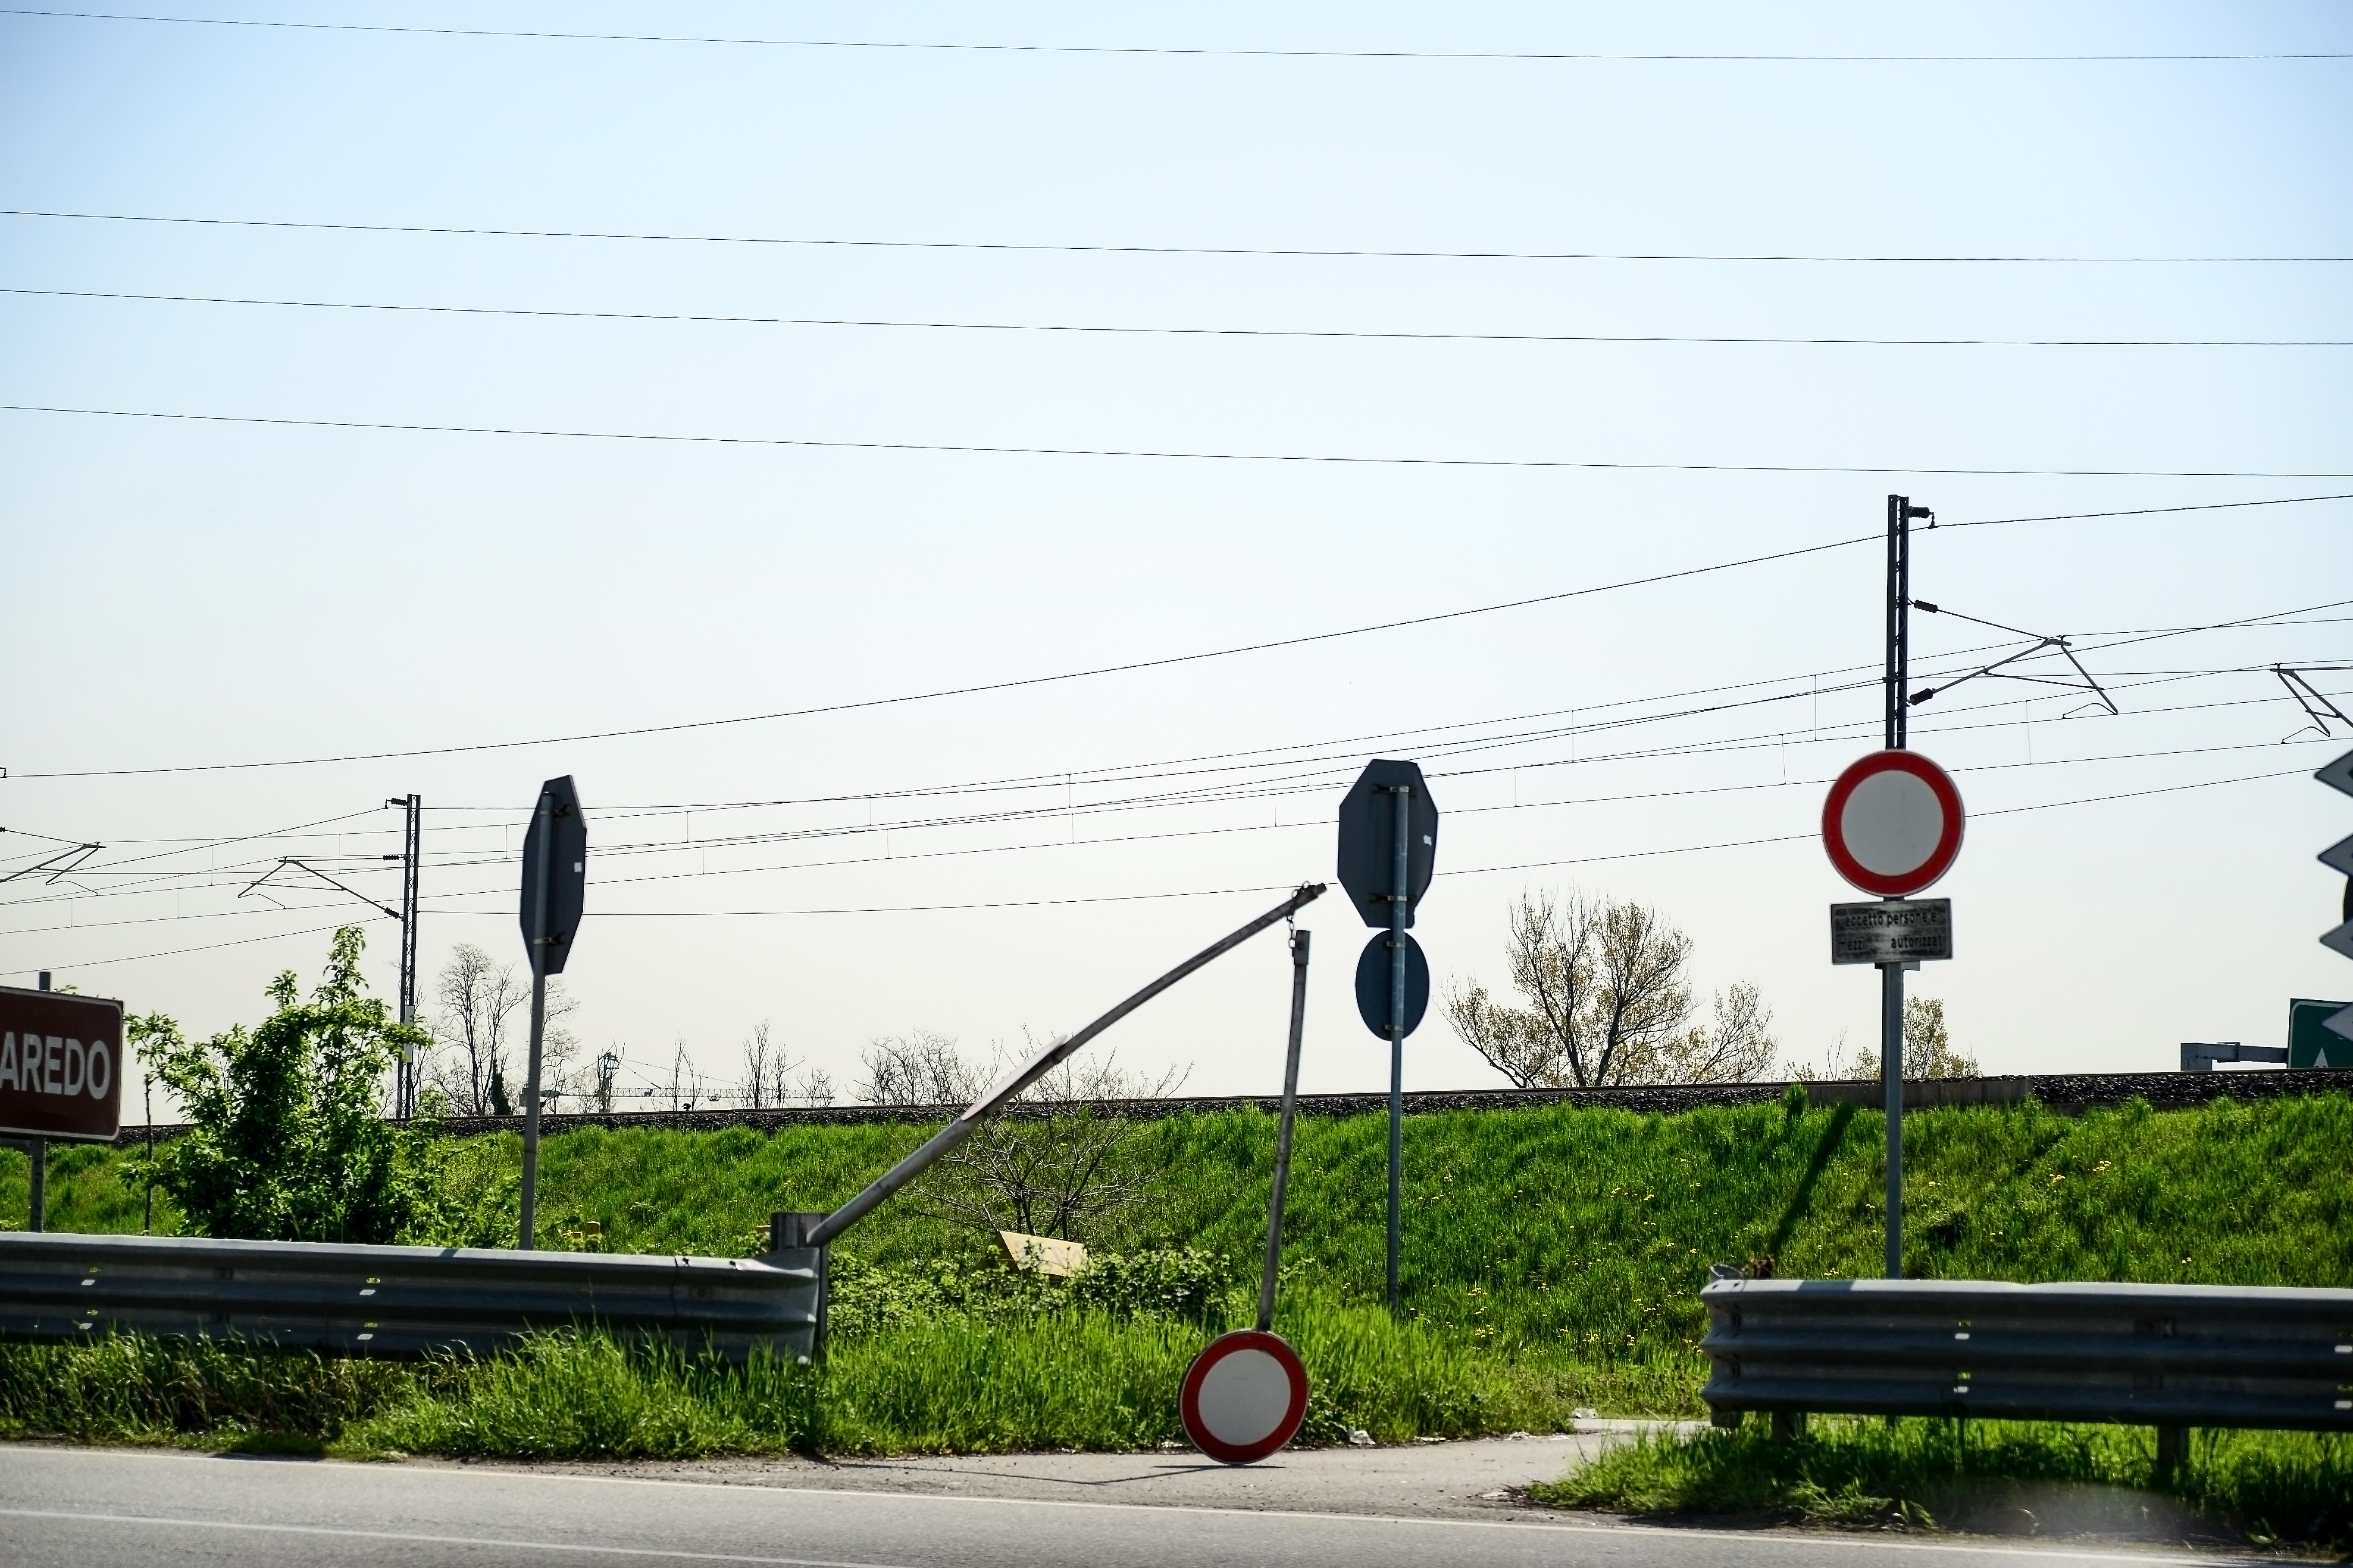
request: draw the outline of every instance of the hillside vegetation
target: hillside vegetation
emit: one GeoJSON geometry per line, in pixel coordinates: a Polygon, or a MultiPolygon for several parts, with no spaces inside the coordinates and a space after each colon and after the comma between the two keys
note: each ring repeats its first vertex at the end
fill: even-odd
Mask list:
{"type": "MultiPolygon", "coordinates": [[[[564,1332],[482,1362],[348,1363],[131,1338],[68,1346],[0,1345],[0,1436],[351,1453],[643,1458],[801,1449],[860,1453],[1151,1447],[1178,1440],[1174,1393],[1187,1361],[1214,1331],[1248,1321],[1271,1160],[1273,1118],[1249,1110],[1180,1117],[1145,1127],[1131,1148],[1157,1184],[1087,1239],[1108,1261],[1078,1288],[1010,1272],[993,1239],[923,1212],[920,1187],[884,1208],[837,1251],[834,1349],[822,1366],[725,1365],[564,1332]]],[[[1402,1440],[1564,1426],[1573,1413],[1700,1415],[1699,1291],[1712,1262],[1812,1278],[1874,1273],[1880,1251],[1880,1118],[1792,1102],[1663,1116],[1556,1107],[1421,1115],[1408,1121],[1407,1321],[1380,1309],[1386,1123],[1380,1116],[1302,1122],[1278,1327],[1302,1351],[1314,1392],[1303,1441],[1402,1440]]],[[[1928,1110],[1908,1120],[1910,1264],[1925,1275],[2342,1286],[2353,1282],[2353,1203],[2342,1176],[2353,1139],[2353,1099],[2340,1093],[2157,1113],[2140,1106],[2071,1118],[2032,1106],[1928,1110]]],[[[1984,1502],[1982,1482],[2095,1481],[2161,1489],[2259,1538],[2344,1543],[2353,1447],[2330,1436],[2256,1433],[2202,1441],[2188,1468],[2160,1474],[2146,1430],[2025,1426],[1958,1438],[1830,1422],[1799,1451],[1760,1444],[1755,1432],[1623,1448],[1546,1496],[1554,1502],[1920,1523],[1984,1502]]],[[[771,1209],[835,1205],[917,1143],[928,1127],[869,1125],[701,1133],[587,1131],[550,1138],[544,1145],[542,1246],[740,1255],[759,1249],[771,1209]]],[[[439,1174],[461,1242],[509,1246],[520,1148],[505,1135],[445,1144],[439,1174]]],[[[53,1155],[48,1220],[52,1230],[137,1231],[146,1204],[116,1150],[83,1146],[53,1155]]],[[[26,1162],[0,1155],[0,1215],[23,1215],[26,1162]]],[[[175,1231],[181,1219],[158,1194],[154,1228],[175,1231]]]]}
{"type": "MultiPolygon", "coordinates": [[[[1470,1349],[1535,1367],[1676,1362],[1695,1380],[1699,1288],[1716,1261],[1800,1278],[1878,1272],[1883,1122],[1874,1112],[1790,1103],[1662,1115],[1552,1107],[1413,1116],[1407,1124],[1406,1294],[1411,1316],[1470,1349]]],[[[2073,1279],[2320,1286],[2353,1285],[2353,1194],[2342,1175],[2353,1142],[2353,1098],[2338,1093],[2159,1112],[2136,1107],[2069,1117],[2035,1107],[1939,1109],[1906,1120],[1908,1259],[1918,1275],[2027,1280],[2073,1279]]],[[[843,1200],[929,1133],[922,1125],[860,1125],[704,1133],[584,1131],[550,1138],[543,1147],[542,1246],[589,1246],[589,1221],[608,1250],[741,1256],[759,1249],[772,1208],[822,1208],[843,1200]]],[[[1136,1159],[1163,1174],[1149,1196],[1084,1237],[1101,1251],[1192,1248],[1219,1258],[1235,1286],[1254,1279],[1271,1164],[1273,1117],[1240,1110],[1160,1121],[1136,1140],[1136,1159]]],[[[1386,1123],[1377,1116],[1301,1122],[1284,1255],[1293,1290],[1343,1306],[1377,1302],[1381,1287],[1386,1123]]],[[[888,1276],[972,1275],[1002,1268],[995,1239],[923,1213],[920,1184],[849,1234],[840,1251],[888,1276]]],[[[117,1151],[82,1146],[52,1153],[49,1224],[52,1230],[138,1230],[144,1194],[125,1185],[117,1151]]],[[[459,1144],[443,1179],[463,1190],[470,1243],[507,1246],[520,1144],[507,1135],[459,1144]]],[[[21,1224],[27,1165],[0,1154],[0,1215],[21,1224]]],[[[159,1196],[155,1229],[180,1226],[159,1196]]]]}

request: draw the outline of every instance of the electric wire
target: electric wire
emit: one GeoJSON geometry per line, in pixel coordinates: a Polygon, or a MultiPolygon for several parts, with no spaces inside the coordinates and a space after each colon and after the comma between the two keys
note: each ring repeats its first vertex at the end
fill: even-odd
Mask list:
{"type": "Polygon", "coordinates": [[[1098,324],[821,317],[797,317],[375,302],[131,292],[0,286],[0,295],[32,298],[194,304],[494,318],[972,332],[1233,339],[1616,345],[2179,349],[2353,348],[2353,339],[2071,339],[1576,333],[1098,324]]]}
{"type": "Polygon", "coordinates": [[[1785,63],[1926,64],[2288,62],[2330,61],[2353,58],[2353,53],[2317,51],[1936,55],[1733,52],[1715,53],[1246,47],[930,41],[599,32],[237,18],[5,7],[0,14],[49,19],[95,20],[236,28],[458,37],[905,52],[1309,59],[1652,63],[1785,63]]]}
{"type": "Polygon", "coordinates": [[[1959,265],[1987,264],[2137,265],[2331,264],[2353,262],[2353,255],[2118,255],[1609,252],[1183,246],[746,236],[359,223],[0,208],[0,216],[129,223],[449,237],[512,237],[737,246],[1000,252],[1246,258],[1674,263],[1959,265]]]}
{"type": "MultiPolygon", "coordinates": [[[[1196,794],[1094,803],[1074,808],[1057,805],[923,820],[786,831],[714,840],[671,841],[609,847],[599,850],[600,860],[635,853],[661,854],[1013,823],[1061,820],[1179,806],[1246,803],[1276,795],[1310,793],[1343,783],[1347,770],[1328,770],[1283,781],[1271,790],[1259,781],[1245,781],[1246,793],[1196,794]]],[[[1552,768],[1640,760],[1703,756],[1852,740],[1877,726],[1873,716],[1827,727],[1813,738],[1795,738],[1785,732],[1767,732],[1736,739],[1705,739],[1662,747],[1577,758],[1545,760],[1480,768],[1432,771],[1433,779],[1456,779],[1502,772],[1537,772],[1552,768]]],[[[1264,830],[1254,825],[1247,828],[1200,828],[1157,834],[1100,837],[1085,840],[981,847],[966,850],[894,854],[825,862],[798,862],[691,872],[597,879],[600,887],[698,877],[799,870],[842,865],[948,858],[958,855],[1219,836],[1232,832],[1264,830]]],[[[2154,758],[2251,749],[2240,745],[2205,748],[2182,748],[2034,763],[1956,767],[1955,772],[2000,771],[2014,766],[2045,766],[2154,758]]],[[[1730,792],[1725,788],[1646,792],[1595,799],[1526,803],[1520,810],[1730,792]]],[[[97,898],[151,896],[155,889],[135,885],[78,895],[57,894],[9,901],[13,907],[97,898]]],[[[2270,697],[2135,711],[2136,717],[2270,704],[2285,699],[2270,697]]],[[[2014,720],[1922,729],[1926,733],[2013,728],[2046,721],[2014,720]]],[[[183,875],[220,878],[213,886],[235,885],[259,860],[240,868],[218,868],[183,875]]],[[[512,863],[511,856],[439,860],[439,870],[512,863]]],[[[1963,712],[2015,708],[2018,701],[1985,703],[1963,712]]],[[[469,896],[492,889],[427,895],[433,900],[469,896]]],[[[2319,744],[2315,741],[2259,743],[2252,749],[2269,749],[2279,744],[2319,744]]],[[[1787,781],[1768,787],[1791,787],[1808,781],[1787,781]]],[[[213,918],[202,913],[177,918],[213,918]]],[[[1464,808],[1474,812],[1506,808],[1464,808]]]]}
{"type": "Polygon", "coordinates": [[[719,435],[312,418],[0,403],[0,411],[254,426],[511,437],[551,439],[790,449],[1061,457],[1318,466],[1556,471],[1736,473],[2013,478],[2353,479],[2353,470],[2147,469],[1667,462],[1280,453],[1170,448],[1029,446],[719,435]]]}
{"type": "MultiPolygon", "coordinates": [[[[940,904],[723,910],[600,911],[600,919],[677,919],[754,918],[949,912],[1100,905],[1284,891],[1294,884],[1285,883],[1036,900],[969,901],[940,904]]],[[[1811,832],[1555,859],[1461,868],[1436,873],[1440,877],[1468,877],[1806,841],[1819,837],[1811,832]]],[[[2198,790],[2297,775],[2306,770],[2292,769],[2111,795],[2026,805],[1976,814],[1989,817],[2198,790]]],[[[369,920],[356,915],[352,919],[302,931],[237,939],[161,952],[52,964],[52,968],[80,970],[320,934],[369,920]]],[[[440,910],[436,917],[512,918],[512,910],[440,910]]]]}

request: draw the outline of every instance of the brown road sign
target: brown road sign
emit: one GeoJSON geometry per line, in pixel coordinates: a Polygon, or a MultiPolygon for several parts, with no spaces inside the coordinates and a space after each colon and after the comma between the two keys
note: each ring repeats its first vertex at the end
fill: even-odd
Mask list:
{"type": "Polygon", "coordinates": [[[121,1094],[126,1066],[121,1001],[11,987],[0,987],[0,1134],[71,1140],[111,1141],[119,1132],[121,1094]]]}

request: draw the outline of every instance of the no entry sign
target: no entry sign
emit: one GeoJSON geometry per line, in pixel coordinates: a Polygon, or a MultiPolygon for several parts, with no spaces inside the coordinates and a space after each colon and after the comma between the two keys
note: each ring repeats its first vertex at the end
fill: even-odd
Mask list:
{"type": "Polygon", "coordinates": [[[1295,1436],[1305,1414],[1309,1390],[1303,1364],[1289,1344],[1272,1332],[1244,1329],[1219,1336],[1196,1358],[1186,1374],[1180,1396],[1180,1415],[1187,1434],[1203,1454],[1224,1464],[1252,1464],[1276,1452],[1295,1436]]]}
{"type": "Polygon", "coordinates": [[[1948,774],[1935,763],[1911,751],[1886,750],[1865,756],[1845,769],[1831,786],[1823,809],[1821,836],[1832,864],[1846,880],[1866,892],[1891,898],[1907,897],[1935,883],[1952,866],[1961,844],[1966,821],[1959,795],[1948,774]]]}

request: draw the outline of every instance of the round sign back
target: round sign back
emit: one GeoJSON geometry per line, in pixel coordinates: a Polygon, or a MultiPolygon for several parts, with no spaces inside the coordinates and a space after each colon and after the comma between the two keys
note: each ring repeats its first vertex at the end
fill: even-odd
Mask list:
{"type": "Polygon", "coordinates": [[[1823,808],[1822,837],[1832,864],[1845,879],[1862,890],[1884,897],[1906,897],[1933,884],[1951,868],[1961,844],[1966,818],[1958,793],[1948,774],[1932,761],[1913,752],[1890,750],[1872,753],[1849,765],[1832,784],[1823,808]]]}
{"type": "Polygon", "coordinates": [[[1180,1394],[1180,1415],[1185,1432],[1205,1456],[1226,1464],[1250,1464],[1271,1456],[1295,1436],[1305,1413],[1308,1395],[1306,1374],[1296,1352],[1277,1334],[1244,1329],[1219,1336],[1195,1359],[1185,1376],[1180,1394]]]}

